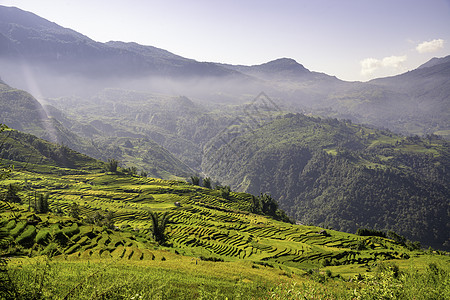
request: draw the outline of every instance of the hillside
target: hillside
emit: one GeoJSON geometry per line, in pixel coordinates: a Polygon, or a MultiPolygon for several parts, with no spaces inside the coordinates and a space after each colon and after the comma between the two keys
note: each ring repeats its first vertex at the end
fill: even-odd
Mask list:
{"type": "Polygon", "coordinates": [[[54,144],[38,138],[32,135],[20,132],[15,130],[8,129],[0,133],[0,139],[1,143],[0,152],[0,162],[11,161],[19,163],[20,167],[25,169],[34,168],[38,168],[42,171],[41,166],[49,167],[52,170],[60,168],[78,169],[88,171],[105,169],[105,163],[79,153],[63,145],[54,144]]]}
{"type": "Polygon", "coordinates": [[[449,143],[436,136],[426,138],[398,136],[388,131],[382,131],[334,119],[325,119],[289,114],[255,130],[223,142],[224,136],[210,143],[206,149],[202,167],[206,175],[216,178],[238,190],[254,194],[269,193],[280,202],[281,207],[303,224],[314,224],[354,233],[360,227],[376,228],[380,230],[393,230],[414,240],[418,240],[427,245],[448,249],[449,243],[448,229],[449,165],[449,143]]]}
{"type": "MultiPolygon", "coordinates": [[[[79,164],[57,163],[69,168],[58,170],[50,160],[41,160],[38,168],[27,168],[23,162],[13,161],[19,168],[7,180],[1,181],[4,188],[11,184],[22,187],[18,194],[23,203],[10,203],[9,213],[2,215],[16,218],[6,223],[7,228],[17,237],[16,242],[26,248],[33,246],[36,252],[56,251],[53,255],[66,254],[68,259],[89,258],[92,254],[104,257],[118,256],[124,258],[146,259],[153,244],[148,231],[152,224],[151,212],[168,212],[170,216],[165,244],[181,254],[219,258],[232,261],[238,259],[245,261],[275,263],[297,268],[320,266],[325,259],[332,265],[367,263],[382,259],[408,257],[408,250],[387,239],[357,236],[328,229],[325,234],[320,227],[294,225],[277,221],[269,217],[252,213],[257,198],[249,194],[231,192],[225,193],[220,189],[208,189],[181,182],[110,173],[98,173],[93,169],[85,168],[94,161],[79,154],[64,156],[79,164]],[[49,195],[49,213],[32,214],[28,201],[35,192],[49,195]],[[31,225],[24,220],[38,220],[31,225]],[[26,239],[22,233],[33,232],[26,239]],[[78,174],[69,171],[85,171],[78,174]],[[78,213],[72,212],[75,205],[78,213]],[[65,233],[59,236],[56,231],[65,233]],[[50,167],[44,172],[45,166],[50,167]],[[50,239],[53,234],[56,239],[50,239]],[[359,247],[362,242],[365,246],[359,247]]],[[[37,151],[16,147],[17,152],[37,151]]]]}
{"type": "MultiPolygon", "coordinates": [[[[2,287],[0,295],[9,297],[87,299],[95,295],[108,298],[133,297],[166,297],[172,299],[224,297],[251,299],[285,299],[290,293],[307,294],[316,297],[337,297],[345,299],[351,295],[364,295],[370,291],[366,286],[376,283],[384,276],[397,287],[402,286],[402,294],[418,293],[410,285],[421,287],[422,281],[438,271],[440,280],[434,280],[433,289],[444,295],[449,293],[442,284],[448,277],[448,259],[437,252],[425,252],[406,247],[403,241],[368,235],[357,235],[311,226],[297,225],[276,221],[272,216],[254,213],[261,204],[262,198],[243,193],[232,192],[223,187],[209,189],[178,181],[168,181],[115,172],[102,172],[103,163],[70,150],[15,131],[7,130],[9,142],[2,144],[2,152],[8,154],[8,160],[1,160],[2,165],[14,164],[16,168],[9,177],[0,181],[0,221],[2,236],[0,246],[1,274],[8,274],[9,278],[2,287]],[[396,279],[399,274],[416,274],[408,280],[396,279]],[[43,275],[34,281],[26,279],[39,273],[43,275]],[[408,269],[411,264],[421,267],[420,271],[408,269]],[[4,269],[4,256],[8,256],[8,269],[4,269]],[[3,240],[5,230],[9,240],[3,240]],[[25,156],[33,158],[24,161],[25,156]],[[357,278],[358,284],[351,284],[357,278]]],[[[383,287],[393,293],[393,287],[383,287]]],[[[430,295],[421,289],[420,295],[430,295]]]]}
{"type": "Polygon", "coordinates": [[[79,100],[66,98],[53,99],[49,102],[62,111],[66,111],[83,126],[77,128],[95,127],[97,131],[88,137],[101,141],[104,137],[127,133],[130,138],[137,127],[140,135],[150,137],[166,148],[191,167],[222,183],[253,194],[270,193],[292,217],[303,223],[327,226],[354,233],[359,227],[372,227],[399,232],[413,240],[419,240],[425,245],[442,248],[448,237],[444,232],[448,217],[445,213],[449,191],[445,179],[448,162],[447,144],[434,135],[426,139],[401,136],[388,132],[331,119],[300,117],[301,121],[289,123],[294,117],[261,127],[264,123],[283,113],[274,106],[271,111],[265,102],[255,102],[248,106],[227,106],[228,109],[203,106],[185,97],[175,98],[159,95],[120,90],[106,90],[92,99],[84,99],[85,103],[77,106],[79,100]],[[221,149],[223,142],[228,143],[221,149]]]}
{"type": "MultiPolygon", "coordinates": [[[[135,167],[155,177],[168,178],[175,176],[186,177],[193,173],[189,167],[177,159],[170,153],[147,136],[143,134],[132,133],[121,128],[112,133],[108,131],[108,126],[97,119],[87,125],[68,119],[64,114],[54,107],[48,105],[43,106],[32,96],[27,92],[13,88],[4,83],[0,83],[0,122],[5,124],[12,128],[32,134],[49,141],[58,143],[104,161],[112,158],[120,161],[122,165],[129,167],[135,167]],[[101,135],[96,140],[92,139],[95,134],[101,135]]],[[[98,110],[91,113],[98,114],[98,110]]],[[[93,108],[87,107],[88,111],[93,108]]],[[[113,119],[113,124],[117,123],[113,119]]]]}
{"type": "Polygon", "coordinates": [[[63,144],[73,149],[95,156],[99,153],[87,142],[75,134],[65,128],[59,121],[54,118],[50,118],[40,102],[35,99],[32,95],[22,90],[16,89],[0,81],[0,122],[7,125],[12,128],[26,132],[55,143],[63,144]]]}
{"type": "MultiPolygon", "coordinates": [[[[172,155],[197,172],[200,171],[203,145],[217,134],[224,127],[228,124],[239,111],[236,107],[223,108],[210,105],[202,105],[184,96],[176,97],[166,95],[118,89],[106,89],[90,97],[64,97],[48,99],[49,106],[47,106],[52,116],[62,121],[65,126],[79,135],[94,141],[99,149],[106,147],[122,146],[123,142],[119,143],[115,141],[128,139],[133,145],[144,139],[155,141],[161,147],[168,150],[172,155]]],[[[148,149],[139,147],[142,150],[148,149]]]]}

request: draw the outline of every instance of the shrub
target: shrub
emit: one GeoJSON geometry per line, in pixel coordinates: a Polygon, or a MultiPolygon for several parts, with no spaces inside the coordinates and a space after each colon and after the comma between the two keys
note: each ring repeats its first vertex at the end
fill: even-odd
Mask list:
{"type": "Polygon", "coordinates": [[[45,229],[41,229],[37,234],[35,238],[35,242],[38,244],[43,245],[47,245],[50,235],[49,231],[45,229]]]}
{"type": "Polygon", "coordinates": [[[200,177],[196,176],[191,176],[190,178],[191,182],[193,185],[197,185],[200,186],[200,177]]]}
{"type": "Polygon", "coordinates": [[[35,226],[34,226],[30,225],[32,226],[27,226],[27,227],[22,233],[18,238],[17,236],[16,242],[21,245],[27,247],[31,247],[34,243],[34,239],[36,235],[36,230],[35,226]]]}
{"type": "Polygon", "coordinates": [[[373,229],[361,228],[359,228],[356,233],[357,235],[362,236],[377,236],[386,238],[386,234],[385,232],[373,229]]]}
{"type": "Polygon", "coordinates": [[[17,223],[15,228],[10,231],[10,235],[13,237],[17,237],[23,231],[27,225],[27,222],[25,221],[21,221],[17,223]]]}
{"type": "Polygon", "coordinates": [[[70,227],[67,227],[63,229],[64,234],[69,238],[76,234],[77,234],[81,231],[80,230],[77,223],[73,223],[70,227]]]}

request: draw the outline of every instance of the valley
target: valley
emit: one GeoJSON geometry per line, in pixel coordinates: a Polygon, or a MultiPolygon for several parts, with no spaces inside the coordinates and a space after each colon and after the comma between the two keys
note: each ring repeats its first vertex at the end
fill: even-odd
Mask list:
{"type": "MultiPolygon", "coordinates": [[[[81,295],[103,295],[107,297],[142,295],[146,297],[167,297],[178,299],[177,293],[183,293],[182,299],[216,294],[247,298],[251,293],[262,299],[269,293],[282,299],[284,286],[298,282],[303,288],[295,292],[326,295],[314,290],[323,285],[330,289],[326,294],[333,297],[349,295],[354,288],[364,294],[364,285],[345,283],[348,279],[375,272],[382,262],[396,263],[405,272],[410,272],[408,265],[413,262],[416,267],[437,264],[444,271],[448,264],[448,257],[432,250],[428,252],[407,247],[401,242],[378,236],[361,236],[313,226],[297,225],[278,221],[269,215],[255,214],[258,198],[247,193],[223,192],[221,187],[210,189],[179,181],[170,181],[127,174],[125,170],[119,169],[115,172],[106,172],[104,163],[92,161],[86,156],[73,152],[65,162],[35,164],[17,161],[2,161],[3,166],[14,163],[15,169],[8,178],[2,181],[3,195],[11,185],[18,187],[15,200],[3,200],[0,208],[3,228],[9,231],[12,238],[3,250],[16,256],[10,263],[12,279],[19,275],[15,292],[26,294],[40,293],[45,297],[63,297],[83,299],[81,295]],[[44,281],[58,279],[62,281],[51,288],[22,286],[21,281],[34,272],[42,272],[44,281]],[[156,226],[163,226],[164,239],[159,241],[152,237],[156,226]],[[145,270],[144,277],[153,282],[149,285],[135,278],[145,270]],[[167,217],[166,226],[160,223],[167,217]],[[89,278],[89,283],[84,282],[84,278],[89,278]]],[[[49,157],[61,150],[55,145],[45,152],[49,157]]]]}
{"type": "Polygon", "coordinates": [[[450,214],[450,56],[434,58],[412,70],[393,76],[373,79],[366,82],[348,81],[309,69],[292,58],[281,57],[255,66],[199,61],[187,58],[159,48],[121,41],[100,42],[27,11],[0,4],[0,299],[448,299],[450,295],[450,214]]]}

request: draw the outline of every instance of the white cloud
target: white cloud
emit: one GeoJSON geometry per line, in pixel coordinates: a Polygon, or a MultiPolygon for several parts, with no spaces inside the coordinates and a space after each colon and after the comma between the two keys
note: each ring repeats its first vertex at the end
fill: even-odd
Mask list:
{"type": "Polygon", "coordinates": [[[361,68],[361,74],[364,75],[369,75],[375,72],[375,70],[376,70],[381,67],[382,64],[380,60],[373,58],[367,58],[361,61],[360,60],[361,68]]]}
{"type": "Polygon", "coordinates": [[[405,55],[401,56],[391,56],[383,58],[382,62],[382,66],[384,67],[401,68],[403,63],[407,60],[407,56],[405,55]]]}
{"type": "Polygon", "coordinates": [[[420,53],[434,52],[443,48],[444,46],[444,40],[442,39],[433,39],[435,40],[419,43],[421,44],[417,45],[416,50],[420,53]]]}
{"type": "Polygon", "coordinates": [[[407,60],[407,56],[405,55],[403,56],[392,56],[386,57],[382,59],[368,58],[365,59],[360,61],[361,69],[361,74],[365,76],[373,74],[375,71],[381,68],[389,68],[400,69],[405,61],[407,60]]]}

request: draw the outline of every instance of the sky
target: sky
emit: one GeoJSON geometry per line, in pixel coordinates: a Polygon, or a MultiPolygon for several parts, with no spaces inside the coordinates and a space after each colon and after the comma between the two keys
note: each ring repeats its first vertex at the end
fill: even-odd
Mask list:
{"type": "Polygon", "coordinates": [[[181,56],[201,61],[248,65],[260,64],[282,57],[293,58],[311,71],[322,72],[349,81],[365,81],[375,78],[395,75],[414,69],[432,58],[450,55],[450,0],[268,0],[189,0],[169,0],[163,1],[141,0],[0,0],[0,5],[13,6],[32,12],[64,27],[70,28],[100,42],[114,41],[135,42],[164,49],[181,56]]]}

